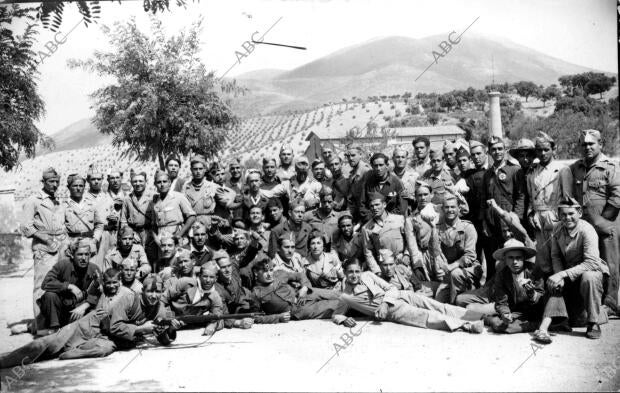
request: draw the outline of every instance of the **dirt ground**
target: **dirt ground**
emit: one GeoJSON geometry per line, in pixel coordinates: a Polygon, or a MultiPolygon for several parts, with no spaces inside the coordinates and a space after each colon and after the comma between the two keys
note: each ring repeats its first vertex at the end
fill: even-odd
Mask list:
{"type": "MultiPolygon", "coordinates": [[[[201,330],[181,331],[175,343],[167,348],[146,345],[139,349],[114,353],[107,358],[66,361],[53,360],[30,365],[23,370],[0,369],[2,391],[171,391],[248,391],[563,391],[620,390],[620,319],[602,326],[603,338],[597,341],[584,338],[585,329],[556,336],[553,344],[538,349],[528,334],[498,335],[488,332],[476,336],[460,332],[450,333],[413,328],[390,323],[368,323],[360,330],[354,329],[348,347],[340,337],[350,330],[327,321],[316,320],[273,325],[256,325],[250,330],[226,330],[218,332],[206,342],[201,330]]],[[[31,260],[16,270],[0,275],[0,352],[9,351],[30,341],[31,335],[10,336],[7,325],[31,317],[31,297],[32,273],[31,260]]]]}

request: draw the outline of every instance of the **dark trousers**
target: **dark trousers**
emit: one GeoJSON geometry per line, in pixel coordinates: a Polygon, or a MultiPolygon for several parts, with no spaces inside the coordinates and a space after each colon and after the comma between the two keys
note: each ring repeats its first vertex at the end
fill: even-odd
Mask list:
{"type": "Polygon", "coordinates": [[[602,259],[607,263],[610,273],[607,283],[608,283],[604,304],[614,311],[619,312],[618,305],[619,275],[620,275],[619,267],[620,263],[620,225],[616,224],[616,232],[612,235],[603,236],[599,234],[599,247],[602,259]]]}
{"type": "Polygon", "coordinates": [[[496,260],[492,257],[494,252],[502,247],[504,243],[504,240],[501,234],[501,228],[496,228],[490,227],[488,231],[491,231],[490,236],[484,238],[484,242],[482,246],[484,251],[486,263],[486,277],[485,282],[490,281],[494,276],[496,271],[495,264],[496,260]]]}
{"type": "Polygon", "coordinates": [[[68,324],[70,319],[69,316],[70,311],[76,306],[75,301],[69,298],[61,296],[60,294],[52,292],[45,292],[39,301],[39,304],[41,309],[41,313],[45,320],[45,326],[40,328],[59,328],[68,324]]]}
{"type": "Polygon", "coordinates": [[[502,333],[511,334],[529,332],[535,331],[540,324],[540,318],[535,318],[519,312],[514,312],[510,314],[514,320],[510,323],[505,323],[499,316],[491,316],[488,320],[493,331],[497,333],[502,333]]]}
{"type": "Polygon", "coordinates": [[[339,302],[339,295],[336,291],[324,289],[312,288],[310,293],[291,310],[291,315],[294,320],[317,319],[328,319],[332,317],[333,313],[337,307],[339,302]]]}
{"type": "Polygon", "coordinates": [[[586,321],[589,323],[603,323],[607,321],[605,313],[601,314],[601,310],[603,287],[603,273],[595,271],[586,271],[576,280],[571,282],[566,278],[562,293],[558,294],[551,294],[546,304],[543,317],[558,318],[568,318],[571,325],[577,326],[582,325],[586,321]]]}

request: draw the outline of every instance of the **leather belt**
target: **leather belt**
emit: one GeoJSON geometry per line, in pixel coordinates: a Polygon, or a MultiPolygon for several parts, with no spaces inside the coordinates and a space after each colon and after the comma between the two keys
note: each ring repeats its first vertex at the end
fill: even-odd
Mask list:
{"type": "Polygon", "coordinates": [[[69,232],[68,235],[69,237],[74,238],[80,237],[85,238],[89,238],[93,237],[94,234],[93,231],[88,231],[86,232],[74,232],[76,233],[69,232]]]}

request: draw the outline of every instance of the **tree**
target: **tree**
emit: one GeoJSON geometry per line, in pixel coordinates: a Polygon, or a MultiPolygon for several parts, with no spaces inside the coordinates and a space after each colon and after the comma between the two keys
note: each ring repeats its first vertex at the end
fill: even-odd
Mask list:
{"type": "Polygon", "coordinates": [[[440,96],[439,97],[439,103],[440,107],[442,107],[447,108],[448,112],[458,103],[453,93],[447,93],[440,96]]]}
{"type": "Polygon", "coordinates": [[[516,83],[515,82],[514,86],[516,90],[519,95],[525,97],[527,103],[529,97],[531,96],[535,96],[538,91],[538,86],[534,83],[530,81],[521,81],[516,83]]]}
{"type": "Polygon", "coordinates": [[[553,84],[542,90],[540,97],[543,102],[543,106],[545,106],[547,101],[560,98],[561,97],[561,93],[558,87],[554,84],[553,84]]]}
{"type": "MultiPolygon", "coordinates": [[[[37,11],[37,18],[40,19],[45,28],[49,28],[53,31],[57,31],[60,27],[62,23],[64,9],[65,3],[74,3],[82,17],[85,24],[88,25],[99,18],[100,8],[99,1],[72,0],[64,1],[46,1],[40,2],[39,8],[33,9],[37,11]]],[[[165,10],[169,10],[170,0],[143,0],[143,6],[145,13],[150,11],[154,14],[165,10]]],[[[175,0],[177,6],[185,6],[186,0],[175,0]]],[[[19,0],[22,2],[36,3],[38,1],[32,0],[19,0]]],[[[119,4],[122,1],[118,0],[119,4]]]]}
{"type": "Polygon", "coordinates": [[[22,35],[15,35],[10,27],[13,20],[22,18],[31,22],[36,19],[31,15],[33,8],[21,8],[16,5],[9,7],[0,7],[0,103],[0,167],[11,171],[18,163],[20,154],[24,153],[29,159],[35,155],[37,144],[47,147],[53,147],[53,141],[42,133],[35,125],[35,121],[40,119],[45,112],[44,103],[37,91],[36,72],[36,55],[31,49],[35,41],[36,32],[35,25],[29,22],[22,35]]]}
{"type": "Polygon", "coordinates": [[[600,98],[602,99],[602,93],[608,91],[614,85],[616,81],[616,77],[608,77],[603,74],[599,74],[585,84],[584,89],[585,93],[589,95],[594,94],[600,94],[600,98]]]}
{"type": "Polygon", "coordinates": [[[191,152],[199,153],[211,158],[224,148],[226,131],[236,126],[238,122],[229,105],[219,94],[237,93],[241,91],[233,82],[219,82],[215,80],[213,72],[207,72],[199,57],[202,18],[178,35],[166,38],[161,22],[151,15],[151,36],[146,35],[138,29],[134,18],[124,24],[116,23],[113,30],[104,26],[104,32],[108,38],[112,52],[95,52],[94,57],[85,61],[69,60],[69,66],[73,68],[79,67],[113,77],[116,82],[97,90],[91,94],[96,112],[93,122],[102,133],[114,135],[113,145],[125,149],[126,156],[134,154],[142,161],[157,159],[162,170],[164,166],[164,156],[173,153],[187,154],[191,152]]]}
{"type": "Polygon", "coordinates": [[[427,119],[428,123],[434,126],[434,125],[438,124],[439,121],[441,117],[438,113],[437,113],[432,112],[427,115],[427,119]]]}

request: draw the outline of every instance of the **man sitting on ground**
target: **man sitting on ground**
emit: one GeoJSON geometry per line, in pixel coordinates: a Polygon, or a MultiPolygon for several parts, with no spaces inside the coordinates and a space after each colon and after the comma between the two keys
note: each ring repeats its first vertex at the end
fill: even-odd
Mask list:
{"type": "Polygon", "coordinates": [[[109,250],[104,259],[104,268],[106,269],[111,267],[120,270],[123,262],[127,259],[133,259],[138,265],[138,274],[140,278],[142,278],[151,273],[151,267],[148,261],[146,253],[142,245],[135,243],[135,233],[128,225],[119,230],[118,236],[119,236],[116,248],[109,250]]]}
{"type": "Polygon", "coordinates": [[[72,243],[66,252],[70,259],[62,259],[54,265],[44,278],[42,285],[43,294],[39,301],[40,307],[49,333],[53,333],[70,322],[76,321],[85,315],[88,310],[96,305],[99,293],[98,288],[98,282],[101,272],[97,266],[90,261],[95,254],[91,239],[78,239],[72,243]]]}

